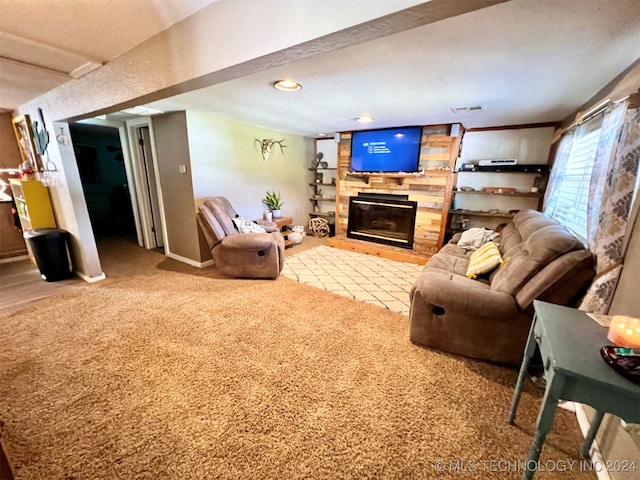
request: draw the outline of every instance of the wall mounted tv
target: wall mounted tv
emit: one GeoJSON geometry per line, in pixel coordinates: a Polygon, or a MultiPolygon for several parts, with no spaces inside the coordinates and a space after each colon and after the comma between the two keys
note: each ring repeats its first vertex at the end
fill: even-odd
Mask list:
{"type": "Polygon", "coordinates": [[[352,132],[350,171],[354,172],[385,173],[395,173],[404,172],[409,173],[418,171],[422,131],[422,127],[418,126],[390,128],[352,132]]]}

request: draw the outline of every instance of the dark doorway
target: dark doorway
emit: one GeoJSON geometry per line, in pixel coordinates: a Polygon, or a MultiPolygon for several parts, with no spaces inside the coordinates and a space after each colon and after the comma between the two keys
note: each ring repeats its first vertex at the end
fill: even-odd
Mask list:
{"type": "Polygon", "coordinates": [[[117,236],[137,240],[136,230],[120,139],[118,128],[93,125],[71,124],[70,131],[89,215],[95,236],[99,238],[109,236],[117,236]]]}

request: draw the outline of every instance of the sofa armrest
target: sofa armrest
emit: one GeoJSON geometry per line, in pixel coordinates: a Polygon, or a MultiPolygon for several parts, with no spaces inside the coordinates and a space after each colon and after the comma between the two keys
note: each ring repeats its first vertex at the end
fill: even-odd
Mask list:
{"type": "Polygon", "coordinates": [[[519,310],[514,298],[509,294],[491,291],[488,285],[438,269],[430,269],[421,275],[411,292],[411,300],[409,337],[413,343],[448,352],[500,363],[518,364],[521,360],[531,321],[529,314],[519,310]]]}
{"type": "Polygon", "coordinates": [[[257,251],[267,249],[273,246],[276,242],[271,233],[246,233],[242,234],[237,234],[224,237],[220,244],[221,247],[238,250],[249,251],[257,251]]]}
{"type": "Polygon", "coordinates": [[[462,235],[462,233],[460,232],[456,232],[451,238],[448,243],[453,244],[457,244],[459,241],[462,235]]]}
{"type": "Polygon", "coordinates": [[[491,291],[487,284],[438,269],[430,269],[421,274],[411,291],[411,297],[415,302],[415,298],[418,294],[423,302],[442,309],[446,312],[463,312],[467,315],[471,315],[486,318],[502,317],[506,315],[512,315],[514,311],[518,311],[518,307],[513,296],[505,293],[491,291]]]}
{"type": "Polygon", "coordinates": [[[256,223],[264,228],[265,228],[266,232],[269,233],[273,232],[280,231],[280,230],[276,223],[272,222],[273,221],[261,220],[257,220],[256,223]]]}
{"type": "Polygon", "coordinates": [[[278,230],[276,230],[276,231],[268,233],[271,237],[274,242],[278,244],[278,246],[282,248],[283,251],[285,242],[283,234],[278,230]]]}

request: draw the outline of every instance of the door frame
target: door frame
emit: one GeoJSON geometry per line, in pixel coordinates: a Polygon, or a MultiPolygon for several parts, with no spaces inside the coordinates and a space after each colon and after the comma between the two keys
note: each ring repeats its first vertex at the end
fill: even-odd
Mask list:
{"type": "Polygon", "coordinates": [[[167,236],[163,197],[158,166],[154,132],[151,117],[141,117],[125,121],[128,141],[128,149],[131,158],[132,174],[133,182],[136,186],[135,193],[139,216],[139,224],[141,232],[141,240],[139,237],[139,244],[148,249],[158,248],[154,237],[159,238],[162,245],[167,248],[167,236]],[[144,126],[149,128],[151,159],[146,160],[152,162],[154,181],[156,186],[161,228],[154,233],[153,226],[152,210],[149,198],[150,193],[145,179],[146,175],[142,159],[139,154],[136,131],[144,126]]]}
{"type": "Polygon", "coordinates": [[[124,121],[91,118],[75,122],[81,124],[85,124],[118,129],[120,145],[123,156],[123,160],[134,220],[138,245],[144,247],[144,241],[140,211],[141,211],[137,193],[139,186],[136,180],[134,165],[130,149],[130,144],[128,130],[124,121]]]}

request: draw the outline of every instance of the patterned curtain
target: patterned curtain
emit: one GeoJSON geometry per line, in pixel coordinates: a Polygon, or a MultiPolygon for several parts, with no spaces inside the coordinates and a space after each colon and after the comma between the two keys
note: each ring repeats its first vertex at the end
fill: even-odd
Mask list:
{"type": "Polygon", "coordinates": [[[620,102],[612,108],[606,111],[602,122],[598,145],[596,151],[589,188],[589,199],[587,211],[587,239],[590,250],[600,258],[599,249],[600,239],[606,226],[606,217],[611,206],[608,196],[617,192],[615,175],[620,166],[617,156],[617,149],[623,147],[620,143],[624,116],[626,109],[626,102],[620,102]]]}
{"type": "Polygon", "coordinates": [[[554,205],[554,198],[558,198],[555,194],[558,187],[558,178],[564,173],[574,139],[575,129],[571,129],[563,135],[559,142],[554,158],[544,198],[543,207],[543,212],[553,211],[554,205]]]}
{"type": "Polygon", "coordinates": [[[586,311],[607,314],[622,268],[624,257],[624,243],[634,191],[640,158],[640,108],[627,109],[628,101],[616,105],[604,118],[590,185],[588,238],[589,248],[596,256],[596,277],[584,298],[579,308],[586,311]]]}

